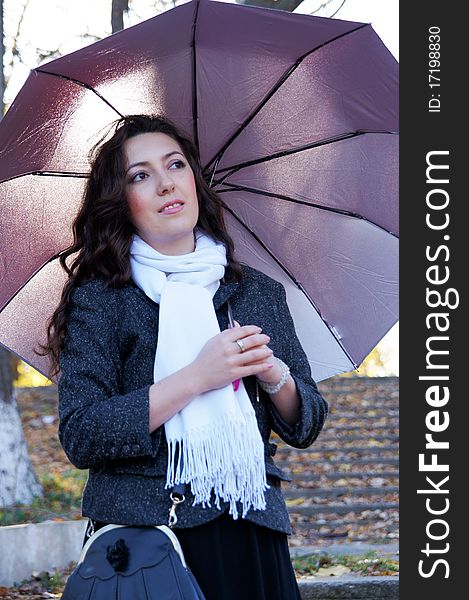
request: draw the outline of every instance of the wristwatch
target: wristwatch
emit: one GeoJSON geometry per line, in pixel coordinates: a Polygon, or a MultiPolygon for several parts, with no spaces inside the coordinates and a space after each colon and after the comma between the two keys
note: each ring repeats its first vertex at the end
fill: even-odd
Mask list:
{"type": "Polygon", "coordinates": [[[290,370],[288,366],[282,361],[276,357],[276,359],[280,365],[282,369],[282,374],[280,379],[277,384],[273,384],[262,381],[258,379],[259,386],[270,395],[275,394],[281,389],[286,382],[290,374],[290,370]]]}

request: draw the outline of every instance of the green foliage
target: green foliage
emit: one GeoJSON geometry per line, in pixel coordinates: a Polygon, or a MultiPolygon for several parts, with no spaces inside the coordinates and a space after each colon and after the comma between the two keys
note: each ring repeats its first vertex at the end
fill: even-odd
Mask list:
{"type": "Polygon", "coordinates": [[[25,586],[32,583],[37,590],[46,591],[49,593],[53,593],[62,592],[66,582],[66,573],[55,571],[51,573],[47,571],[43,571],[38,573],[34,573],[30,579],[26,579],[22,581],[19,587],[25,586]]]}
{"type": "Polygon", "coordinates": [[[385,557],[379,557],[376,551],[370,551],[363,555],[330,555],[326,552],[300,557],[293,558],[292,562],[297,576],[316,576],[321,574],[319,570],[340,565],[347,567],[354,573],[361,575],[393,575],[398,573],[399,569],[398,561],[385,557]]]}
{"type": "Polygon", "coordinates": [[[293,566],[298,575],[313,575],[317,572],[320,567],[327,566],[331,566],[333,558],[326,553],[313,554],[313,555],[299,557],[292,559],[293,566]]]}

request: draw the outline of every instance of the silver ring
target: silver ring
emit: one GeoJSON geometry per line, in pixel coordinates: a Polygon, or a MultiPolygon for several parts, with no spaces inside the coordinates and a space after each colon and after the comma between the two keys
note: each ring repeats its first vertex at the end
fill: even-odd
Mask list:
{"type": "Polygon", "coordinates": [[[243,342],[242,339],[237,339],[235,341],[239,347],[242,353],[246,351],[246,347],[245,347],[243,342]]]}

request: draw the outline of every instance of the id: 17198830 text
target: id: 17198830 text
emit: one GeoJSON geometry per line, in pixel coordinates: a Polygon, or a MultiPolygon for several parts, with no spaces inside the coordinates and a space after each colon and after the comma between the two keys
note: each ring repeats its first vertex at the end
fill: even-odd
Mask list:
{"type": "Polygon", "coordinates": [[[436,26],[431,26],[428,30],[428,83],[431,96],[428,102],[428,112],[433,113],[439,113],[441,109],[440,84],[440,64],[441,50],[440,27],[436,26]]]}

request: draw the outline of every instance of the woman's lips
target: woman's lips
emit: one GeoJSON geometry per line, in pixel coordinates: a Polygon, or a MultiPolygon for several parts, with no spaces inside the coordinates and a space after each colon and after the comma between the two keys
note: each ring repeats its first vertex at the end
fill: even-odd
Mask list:
{"type": "Polygon", "coordinates": [[[165,205],[160,209],[159,213],[165,215],[170,215],[175,214],[182,211],[183,207],[184,207],[184,203],[178,201],[174,201],[176,202],[169,203],[165,205]]]}

